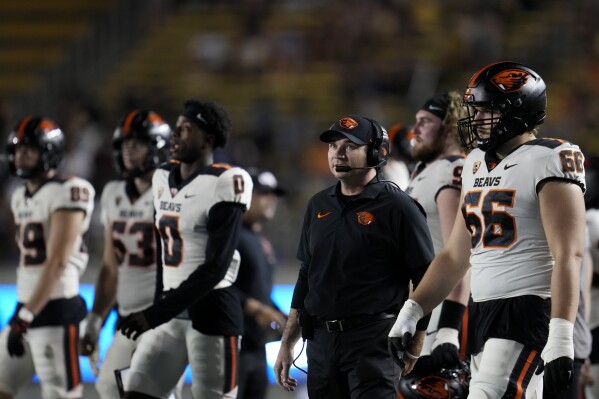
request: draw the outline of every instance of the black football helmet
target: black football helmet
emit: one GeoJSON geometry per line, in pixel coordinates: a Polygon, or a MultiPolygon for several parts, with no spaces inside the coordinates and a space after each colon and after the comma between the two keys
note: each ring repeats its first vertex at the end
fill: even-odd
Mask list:
{"type": "Polygon", "coordinates": [[[55,169],[62,159],[64,150],[64,134],[57,124],[53,121],[47,118],[39,116],[27,116],[18,122],[17,126],[9,135],[6,150],[10,173],[18,177],[25,178],[35,177],[51,169],[55,169]],[[17,168],[15,164],[15,158],[16,148],[20,145],[30,146],[40,149],[40,157],[37,164],[32,168],[17,168]]]}
{"type": "Polygon", "coordinates": [[[398,398],[403,399],[463,399],[467,398],[469,392],[470,368],[467,362],[462,361],[457,369],[441,369],[440,371],[428,374],[424,376],[415,374],[415,372],[401,377],[399,381],[398,398]]]}
{"type": "Polygon", "coordinates": [[[128,177],[133,177],[141,175],[155,168],[168,159],[168,146],[172,131],[169,125],[159,115],[152,111],[144,110],[135,110],[126,115],[121,121],[115,130],[113,137],[113,149],[117,170],[122,174],[128,177]],[[141,167],[133,171],[126,170],[123,163],[122,154],[122,142],[131,138],[138,139],[148,144],[149,151],[144,163],[141,167]]]}
{"type": "Polygon", "coordinates": [[[487,66],[476,73],[471,79],[463,98],[463,105],[467,107],[469,116],[458,121],[458,126],[460,137],[465,148],[470,149],[477,147],[484,151],[493,150],[520,134],[531,130],[544,122],[546,115],[546,86],[544,81],[535,71],[524,65],[512,62],[499,62],[487,66]],[[498,118],[475,119],[475,108],[482,108],[500,113],[498,118]],[[478,126],[489,126],[491,131],[490,137],[485,139],[478,136],[477,130],[478,126]]]}

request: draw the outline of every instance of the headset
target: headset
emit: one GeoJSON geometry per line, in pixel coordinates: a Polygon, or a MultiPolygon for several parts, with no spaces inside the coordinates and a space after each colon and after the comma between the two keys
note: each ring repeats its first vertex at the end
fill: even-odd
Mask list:
{"type": "Polygon", "coordinates": [[[367,164],[369,167],[380,168],[386,164],[390,151],[390,146],[388,134],[387,132],[376,120],[365,117],[373,126],[375,133],[373,139],[368,143],[367,154],[367,164]]]}

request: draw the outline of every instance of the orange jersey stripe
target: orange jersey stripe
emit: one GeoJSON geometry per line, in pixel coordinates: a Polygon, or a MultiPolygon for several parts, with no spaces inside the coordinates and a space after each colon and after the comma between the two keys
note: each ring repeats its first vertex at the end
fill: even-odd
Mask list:
{"type": "Polygon", "coordinates": [[[236,368],[237,356],[236,337],[231,335],[230,339],[231,351],[231,382],[230,391],[234,389],[236,385],[236,372],[237,374],[236,368]]]}
{"type": "Polygon", "coordinates": [[[69,350],[71,372],[73,380],[73,387],[77,387],[80,383],[79,365],[78,361],[77,350],[77,330],[75,325],[69,325],[68,329],[69,341],[69,350]]]}
{"type": "Polygon", "coordinates": [[[537,354],[537,351],[533,350],[532,350],[528,357],[522,370],[518,378],[517,383],[517,390],[516,395],[514,399],[519,399],[523,398],[524,394],[524,392],[522,386],[523,379],[525,378],[526,374],[532,363],[537,354]]]}
{"type": "Polygon", "coordinates": [[[468,309],[465,310],[462,320],[462,324],[460,344],[460,359],[462,360],[466,360],[467,343],[468,333],[468,309]]]}

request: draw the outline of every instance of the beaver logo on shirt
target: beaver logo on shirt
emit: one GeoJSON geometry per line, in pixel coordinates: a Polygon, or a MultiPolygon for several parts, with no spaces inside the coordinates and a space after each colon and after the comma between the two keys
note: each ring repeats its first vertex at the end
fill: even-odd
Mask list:
{"type": "Polygon", "coordinates": [[[358,222],[363,225],[366,226],[370,225],[371,223],[375,221],[375,219],[374,215],[368,212],[358,212],[357,215],[358,222]]]}

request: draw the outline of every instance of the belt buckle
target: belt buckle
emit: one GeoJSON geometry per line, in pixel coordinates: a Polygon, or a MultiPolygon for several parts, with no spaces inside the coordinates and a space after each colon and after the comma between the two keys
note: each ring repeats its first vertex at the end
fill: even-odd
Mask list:
{"type": "Polygon", "coordinates": [[[329,321],[325,321],[326,328],[327,332],[332,333],[330,332],[344,331],[342,320],[331,320],[329,321]],[[330,325],[331,326],[335,326],[333,325],[338,325],[339,327],[339,329],[331,329],[330,325]]]}

